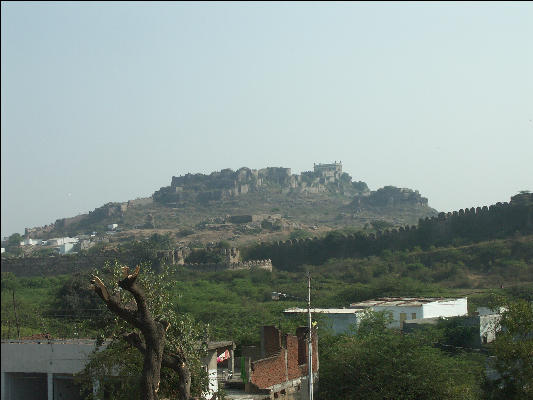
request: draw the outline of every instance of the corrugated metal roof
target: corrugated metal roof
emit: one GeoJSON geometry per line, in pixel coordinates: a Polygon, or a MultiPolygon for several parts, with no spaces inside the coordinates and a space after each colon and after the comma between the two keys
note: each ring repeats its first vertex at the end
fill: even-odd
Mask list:
{"type": "MultiPolygon", "coordinates": [[[[335,314],[355,314],[364,311],[360,309],[340,308],[311,308],[311,313],[335,314]]],[[[307,313],[309,309],[297,308],[290,308],[283,311],[285,313],[307,313]]]]}
{"type": "Polygon", "coordinates": [[[434,297],[432,298],[410,297],[400,297],[394,298],[385,297],[381,298],[355,303],[350,304],[350,308],[359,309],[364,309],[372,307],[387,306],[412,307],[435,302],[440,302],[455,301],[459,299],[455,298],[444,298],[440,297],[438,298],[434,297]]]}

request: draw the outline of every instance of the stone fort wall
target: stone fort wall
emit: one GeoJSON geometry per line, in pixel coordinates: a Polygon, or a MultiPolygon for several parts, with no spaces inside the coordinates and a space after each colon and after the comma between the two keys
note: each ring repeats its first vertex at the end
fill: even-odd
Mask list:
{"type": "MultiPolygon", "coordinates": [[[[95,255],[82,255],[78,254],[68,255],[58,255],[42,257],[8,258],[2,258],[1,263],[1,273],[9,272],[19,276],[48,276],[86,272],[96,268],[100,268],[107,262],[112,262],[116,260],[127,265],[132,265],[136,264],[136,259],[133,254],[111,251],[107,251],[103,253],[95,255]]],[[[171,250],[158,253],[159,262],[163,262],[190,270],[201,272],[214,272],[226,270],[265,270],[272,271],[272,263],[270,259],[260,260],[253,260],[237,262],[230,262],[206,264],[188,264],[172,262],[168,254],[175,252],[171,250]]]]}
{"type": "Polygon", "coordinates": [[[376,255],[385,249],[394,250],[403,250],[418,246],[422,248],[451,245],[455,242],[469,243],[498,238],[503,238],[518,234],[533,234],[533,194],[531,194],[529,202],[517,203],[498,203],[489,207],[469,208],[447,213],[441,213],[436,217],[421,219],[418,226],[406,226],[373,234],[360,233],[345,235],[335,232],[323,238],[299,239],[270,243],[262,243],[248,252],[248,258],[269,258],[277,268],[287,269],[304,264],[320,265],[330,258],[354,258],[376,255]]]}

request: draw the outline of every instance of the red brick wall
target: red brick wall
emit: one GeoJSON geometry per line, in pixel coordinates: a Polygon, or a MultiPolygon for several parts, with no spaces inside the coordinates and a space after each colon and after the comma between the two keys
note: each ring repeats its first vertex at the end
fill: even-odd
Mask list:
{"type": "Polygon", "coordinates": [[[279,331],[276,327],[272,326],[263,326],[261,334],[262,348],[262,352],[265,351],[262,355],[265,359],[273,355],[278,353],[281,349],[281,336],[279,331]]]}
{"type": "Polygon", "coordinates": [[[286,335],[287,351],[287,365],[288,379],[291,380],[301,376],[300,370],[298,364],[299,342],[298,337],[291,335],[286,335]]]}
{"type": "Polygon", "coordinates": [[[282,350],[278,355],[268,358],[256,361],[252,363],[252,371],[250,381],[257,386],[262,389],[266,388],[279,383],[286,381],[286,373],[285,356],[286,350],[282,350]]]}
{"type": "MultiPolygon", "coordinates": [[[[262,343],[266,352],[271,352],[277,349],[277,353],[266,358],[252,362],[251,366],[252,370],[250,378],[250,382],[262,389],[278,384],[289,381],[308,374],[307,359],[307,343],[305,339],[306,328],[299,328],[297,331],[297,336],[286,334],[283,338],[283,348],[281,348],[281,337],[279,331],[274,327],[263,327],[262,334],[263,332],[262,343]],[[302,360],[301,356],[304,356],[304,364],[299,365],[302,360]]],[[[315,330],[313,337],[313,371],[318,372],[318,342],[315,330]]]]}

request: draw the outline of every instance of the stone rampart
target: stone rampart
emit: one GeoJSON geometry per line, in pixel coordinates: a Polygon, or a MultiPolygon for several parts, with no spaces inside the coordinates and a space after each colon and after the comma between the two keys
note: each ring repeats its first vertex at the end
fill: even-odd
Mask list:
{"type": "Polygon", "coordinates": [[[378,254],[384,250],[403,250],[418,246],[422,248],[445,246],[457,243],[473,243],[485,240],[508,237],[517,234],[533,234],[533,193],[529,202],[521,197],[520,202],[500,203],[487,207],[468,208],[449,213],[440,213],[436,217],[421,219],[417,226],[408,226],[382,231],[372,234],[359,233],[347,235],[336,232],[331,233],[322,238],[288,240],[283,242],[263,243],[250,250],[248,258],[259,259],[270,258],[275,266],[282,269],[290,269],[298,265],[306,264],[319,265],[331,258],[352,258],[365,257],[378,254]]]}
{"type": "Polygon", "coordinates": [[[71,274],[77,272],[89,271],[95,268],[101,268],[107,262],[111,262],[115,260],[128,264],[132,264],[132,256],[124,253],[107,252],[95,255],[82,255],[78,254],[66,255],[58,255],[42,257],[6,258],[2,258],[1,263],[1,272],[10,272],[18,276],[47,276],[67,274],[71,274]]]}
{"type": "Polygon", "coordinates": [[[272,262],[269,258],[264,260],[254,260],[231,263],[194,263],[184,264],[184,267],[190,270],[196,271],[207,272],[215,272],[227,270],[265,270],[272,271],[272,262]]]}
{"type": "MultiPolygon", "coordinates": [[[[100,268],[107,262],[117,261],[129,265],[133,265],[137,263],[133,254],[112,251],[108,251],[100,254],[92,255],[73,254],[71,255],[58,255],[42,257],[8,258],[2,258],[1,263],[1,272],[10,272],[18,276],[49,276],[66,274],[70,274],[78,272],[89,271],[95,268],[100,268]]],[[[271,260],[255,260],[226,263],[190,264],[181,264],[177,262],[173,262],[174,251],[170,250],[168,251],[161,251],[157,253],[159,262],[174,265],[182,265],[191,270],[205,272],[215,272],[225,270],[265,270],[272,271],[272,264],[271,260]]]]}

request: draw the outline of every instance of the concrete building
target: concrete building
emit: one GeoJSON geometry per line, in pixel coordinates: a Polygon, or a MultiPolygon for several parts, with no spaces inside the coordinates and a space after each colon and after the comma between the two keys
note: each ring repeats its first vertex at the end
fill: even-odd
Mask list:
{"type": "Polygon", "coordinates": [[[501,330],[500,322],[503,312],[507,310],[503,306],[498,310],[493,310],[487,307],[479,307],[476,311],[473,316],[469,317],[468,320],[472,326],[480,327],[479,328],[478,346],[489,343],[495,340],[497,332],[501,330]]]}
{"type": "MultiPolygon", "coordinates": [[[[308,346],[307,337],[308,329],[304,327],[297,328],[296,335],[288,334],[282,334],[275,326],[262,326],[261,331],[261,347],[254,357],[245,357],[241,362],[241,377],[246,377],[243,390],[235,390],[227,389],[227,382],[224,389],[227,393],[227,399],[258,399],[301,400],[308,399],[308,346]]],[[[316,382],[318,379],[319,362],[318,353],[318,338],[315,330],[312,337],[313,376],[316,382]]]]}
{"type": "Polygon", "coordinates": [[[77,243],[79,239],[77,238],[63,237],[61,238],[56,238],[48,239],[46,243],[46,244],[52,246],[59,246],[66,243],[77,243]]]}
{"type": "Polygon", "coordinates": [[[73,243],[64,243],[60,245],[59,245],[58,249],[60,254],[63,255],[71,253],[73,249],[74,245],[73,243]]]}
{"type": "Polygon", "coordinates": [[[95,348],[95,340],[52,340],[44,338],[42,339],[1,341],[1,400],[58,400],[62,399],[81,400],[79,389],[74,383],[73,374],[82,370],[86,363],[89,355],[95,348]]]}
{"type": "MultiPolygon", "coordinates": [[[[322,320],[321,323],[323,323],[332,330],[334,334],[341,334],[348,333],[355,327],[359,325],[361,317],[364,312],[362,309],[345,309],[347,308],[338,309],[330,308],[332,309],[320,308],[311,308],[311,314],[319,314],[322,320]]],[[[292,315],[296,314],[307,313],[308,309],[296,308],[291,308],[283,311],[285,315],[292,315]]]]}
{"type": "MultiPolygon", "coordinates": [[[[19,340],[6,340],[1,343],[1,400],[83,400],[79,393],[79,388],[74,381],[74,375],[82,370],[87,362],[89,355],[95,348],[95,340],[89,339],[70,339],[54,340],[44,337],[39,339],[19,340]]],[[[210,398],[218,389],[218,374],[217,355],[229,350],[230,359],[225,361],[226,368],[233,373],[234,367],[234,353],[235,345],[233,341],[208,342],[207,354],[203,361],[205,368],[209,375],[209,389],[205,397],[210,398]]],[[[99,383],[95,383],[94,389],[95,393],[99,383]]]]}
{"type": "Polygon", "coordinates": [[[107,225],[107,229],[111,231],[113,231],[117,229],[118,228],[118,224],[115,223],[107,225]]]}
{"type": "Polygon", "coordinates": [[[43,240],[39,239],[25,238],[23,242],[20,242],[20,245],[23,246],[27,246],[42,245],[43,240]]]}
{"type": "Polygon", "coordinates": [[[350,308],[361,310],[384,311],[390,313],[393,319],[390,327],[395,328],[402,328],[404,321],[408,320],[432,318],[437,317],[444,317],[463,316],[468,314],[467,305],[467,298],[448,299],[444,298],[419,298],[404,297],[400,298],[382,298],[355,303],[350,304],[350,308]]]}
{"type": "Polygon", "coordinates": [[[218,380],[219,378],[219,366],[217,360],[217,356],[228,350],[230,357],[225,363],[227,367],[228,373],[232,375],[234,371],[234,357],[235,343],[232,341],[220,341],[216,342],[208,342],[207,354],[203,361],[205,367],[207,371],[209,379],[209,387],[208,391],[205,395],[205,397],[209,398],[219,390],[218,380]]]}

